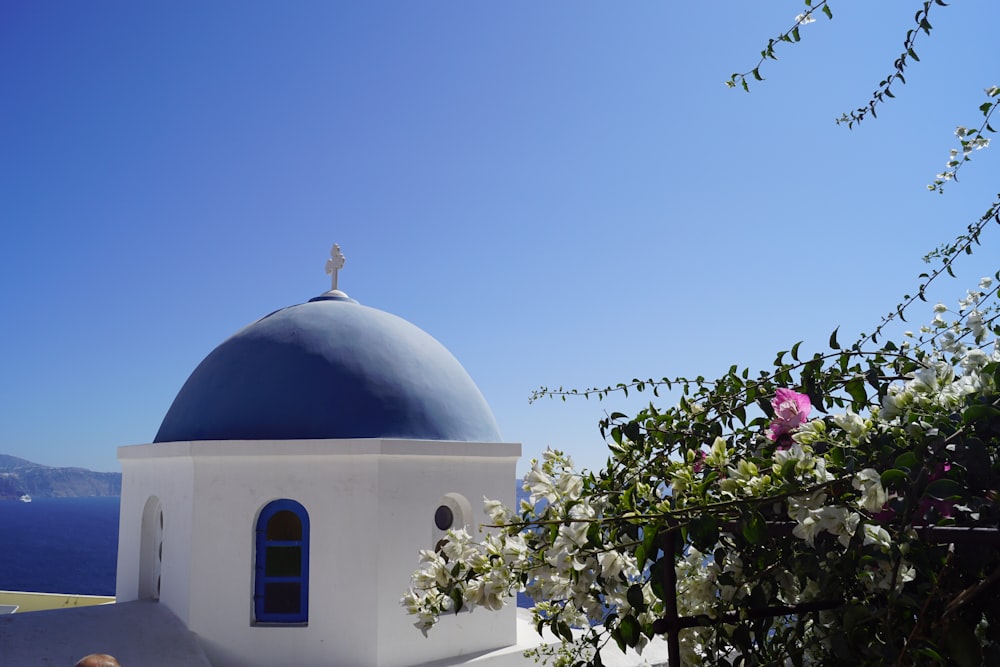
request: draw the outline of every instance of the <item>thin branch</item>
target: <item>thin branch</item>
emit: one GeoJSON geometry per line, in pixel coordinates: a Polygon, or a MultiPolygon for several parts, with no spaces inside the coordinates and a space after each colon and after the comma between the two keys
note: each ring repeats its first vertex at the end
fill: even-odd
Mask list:
{"type": "Polygon", "coordinates": [[[764,81],[760,69],[766,60],[777,60],[775,53],[775,48],[780,42],[791,43],[796,43],[800,41],[800,27],[815,21],[814,12],[821,11],[826,15],[828,19],[832,19],[832,12],[826,0],[822,0],[812,7],[812,0],[805,0],[807,10],[796,17],[795,22],[790,28],[776,37],[769,40],[767,45],[761,52],[760,61],[751,69],[742,73],[733,73],[726,84],[729,88],[741,87],[744,91],[749,92],[749,76],[758,81],[764,81]]]}
{"type": "Polygon", "coordinates": [[[951,180],[957,181],[957,173],[961,166],[970,161],[971,151],[986,148],[989,144],[990,140],[983,135],[983,131],[995,132],[990,123],[990,119],[994,112],[1000,104],[1000,87],[993,86],[985,91],[989,99],[978,107],[984,117],[984,121],[979,128],[970,130],[961,126],[956,129],[955,133],[959,140],[962,155],[959,160],[959,149],[955,148],[951,149],[945,171],[937,174],[935,181],[926,187],[933,192],[943,193],[944,184],[951,180]]]}
{"type": "Polygon", "coordinates": [[[873,118],[877,117],[876,110],[877,105],[883,103],[886,99],[895,97],[890,90],[891,86],[897,81],[901,84],[905,84],[903,73],[909,60],[919,62],[919,58],[914,50],[914,46],[917,36],[922,32],[929,35],[932,27],[928,20],[929,12],[932,5],[948,6],[943,0],[924,0],[922,9],[917,12],[914,19],[916,26],[907,31],[902,53],[894,62],[894,71],[879,83],[879,87],[873,93],[867,104],[853,111],[842,114],[836,121],[837,125],[846,124],[850,128],[859,123],[870,113],[873,118]]]}

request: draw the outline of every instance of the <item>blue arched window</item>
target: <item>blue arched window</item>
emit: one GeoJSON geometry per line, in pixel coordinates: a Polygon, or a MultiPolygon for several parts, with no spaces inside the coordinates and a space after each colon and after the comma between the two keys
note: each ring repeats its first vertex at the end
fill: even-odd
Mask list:
{"type": "Polygon", "coordinates": [[[308,616],[309,519],[305,508],[297,502],[287,499],[279,499],[271,502],[261,510],[256,527],[256,550],[254,596],[255,621],[263,623],[307,623],[308,616]]]}

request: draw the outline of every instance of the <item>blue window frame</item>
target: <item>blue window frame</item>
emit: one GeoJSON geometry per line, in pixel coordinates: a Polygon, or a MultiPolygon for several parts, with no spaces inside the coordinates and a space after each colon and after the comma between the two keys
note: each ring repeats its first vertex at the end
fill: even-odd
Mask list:
{"type": "Polygon", "coordinates": [[[256,549],[254,595],[255,621],[263,623],[281,623],[300,624],[308,622],[309,526],[308,514],[303,506],[294,500],[280,499],[271,502],[261,510],[256,527],[256,549]]]}

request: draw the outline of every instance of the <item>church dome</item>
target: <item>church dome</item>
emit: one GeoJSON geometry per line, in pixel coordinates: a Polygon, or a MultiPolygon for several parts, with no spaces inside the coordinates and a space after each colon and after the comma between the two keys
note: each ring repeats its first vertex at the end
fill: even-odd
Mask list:
{"type": "Polygon", "coordinates": [[[279,310],[242,329],[213,350],[188,378],[163,420],[154,442],[209,440],[251,440],[389,438],[483,442],[500,442],[498,427],[489,406],[468,373],[447,349],[424,331],[397,316],[361,305],[341,292],[331,291],[306,303],[279,310]]]}

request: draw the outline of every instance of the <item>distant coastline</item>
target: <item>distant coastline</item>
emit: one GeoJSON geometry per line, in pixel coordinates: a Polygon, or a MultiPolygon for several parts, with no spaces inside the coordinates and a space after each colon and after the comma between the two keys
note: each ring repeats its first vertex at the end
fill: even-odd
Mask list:
{"type": "Polygon", "coordinates": [[[75,467],[50,467],[12,456],[0,454],[0,500],[17,500],[25,496],[35,500],[42,498],[60,498],[105,497],[119,496],[121,492],[121,473],[97,472],[75,467]]]}

